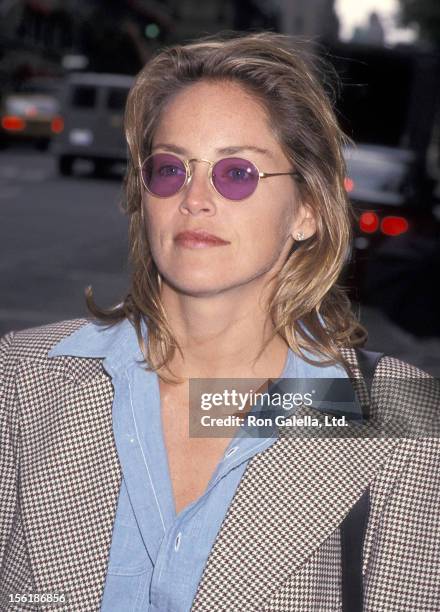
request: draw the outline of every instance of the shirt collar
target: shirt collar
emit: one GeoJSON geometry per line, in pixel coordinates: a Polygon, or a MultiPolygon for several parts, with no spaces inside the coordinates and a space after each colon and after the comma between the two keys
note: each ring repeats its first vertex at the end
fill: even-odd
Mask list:
{"type": "MultiPolygon", "coordinates": [[[[134,362],[142,363],[144,358],[138,342],[136,332],[133,325],[127,318],[113,326],[107,326],[93,322],[88,323],[53,347],[48,354],[49,357],[69,356],[87,358],[102,358],[107,369],[111,372],[122,367],[126,367],[134,362]]],[[[289,348],[284,369],[279,379],[324,379],[349,378],[345,370],[340,364],[323,366],[319,365],[319,358],[304,350],[304,356],[311,358],[318,363],[314,365],[308,363],[289,348]]],[[[359,419],[363,412],[356,398],[349,411],[357,415],[359,419]]],[[[142,333],[146,342],[148,334],[147,326],[142,321],[142,333]]]]}
{"type": "MultiPolygon", "coordinates": [[[[50,350],[47,357],[69,356],[87,358],[104,358],[107,362],[116,367],[127,365],[132,361],[143,361],[143,355],[139,345],[134,327],[127,318],[119,323],[109,326],[92,322],[85,325],[69,336],[63,339],[50,350]]],[[[146,328],[143,324],[143,334],[146,339],[146,328]]]]}
{"type": "MultiPolygon", "coordinates": [[[[69,336],[64,338],[52,348],[48,354],[49,357],[67,356],[89,358],[107,358],[116,365],[123,365],[134,360],[143,360],[143,355],[138,342],[136,333],[133,325],[127,318],[119,323],[111,326],[90,322],[69,336]]],[[[289,348],[285,367],[281,377],[286,378],[292,377],[305,378],[309,377],[324,378],[344,378],[348,377],[343,367],[338,364],[325,366],[319,365],[319,357],[303,351],[305,356],[318,362],[317,366],[310,364],[296,354],[289,348]]],[[[146,342],[149,333],[146,326],[142,321],[142,332],[146,342]]]]}

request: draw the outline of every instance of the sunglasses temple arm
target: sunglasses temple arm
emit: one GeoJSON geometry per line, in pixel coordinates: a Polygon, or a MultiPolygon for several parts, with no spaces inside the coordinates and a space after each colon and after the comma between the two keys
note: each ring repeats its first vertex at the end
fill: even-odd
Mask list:
{"type": "Polygon", "coordinates": [[[301,177],[300,173],[296,171],[291,172],[273,173],[267,173],[261,172],[259,173],[260,177],[260,178],[264,178],[276,176],[289,175],[294,176],[301,177]]]}

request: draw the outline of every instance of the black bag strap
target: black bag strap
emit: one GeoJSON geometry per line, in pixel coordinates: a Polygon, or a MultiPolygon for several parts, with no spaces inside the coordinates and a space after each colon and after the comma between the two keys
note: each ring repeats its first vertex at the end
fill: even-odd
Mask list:
{"type": "MultiPolygon", "coordinates": [[[[362,612],[363,606],[362,556],[364,539],[368,521],[370,502],[368,488],[351,509],[340,525],[341,548],[342,598],[342,612],[362,612]]],[[[356,353],[360,370],[367,386],[369,398],[371,398],[371,390],[374,373],[378,362],[384,354],[357,348],[356,353]]],[[[368,420],[369,416],[368,407],[363,407],[363,417],[368,420]]]]}
{"type": "MultiPolygon", "coordinates": [[[[374,375],[378,363],[385,353],[369,351],[361,348],[356,348],[355,350],[357,355],[358,365],[367,388],[369,398],[371,398],[372,383],[374,375]]],[[[368,420],[369,417],[369,406],[363,408],[363,417],[368,420]]]]}

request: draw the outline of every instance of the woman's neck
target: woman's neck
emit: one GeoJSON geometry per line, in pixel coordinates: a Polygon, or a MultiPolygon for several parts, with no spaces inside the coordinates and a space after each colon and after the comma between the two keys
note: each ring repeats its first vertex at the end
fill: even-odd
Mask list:
{"type": "Polygon", "coordinates": [[[241,294],[240,299],[233,295],[222,294],[205,297],[183,296],[164,286],[162,293],[162,299],[170,326],[183,352],[183,359],[177,350],[169,367],[175,375],[185,378],[274,378],[281,375],[287,356],[288,348],[286,343],[279,335],[273,336],[273,326],[266,311],[255,296],[241,294]]]}

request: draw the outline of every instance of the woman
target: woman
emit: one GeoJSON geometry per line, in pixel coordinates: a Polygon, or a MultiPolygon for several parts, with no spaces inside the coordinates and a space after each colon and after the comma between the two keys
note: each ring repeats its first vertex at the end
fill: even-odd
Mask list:
{"type": "MultiPolygon", "coordinates": [[[[283,36],[267,33],[206,40],[160,52],[139,74],[126,103],[126,134],[130,152],[126,188],[133,270],[130,293],[121,305],[104,312],[87,296],[95,321],[75,320],[8,335],[3,340],[2,451],[0,568],[2,595],[12,611],[35,607],[35,597],[57,599],[69,610],[144,611],[229,610],[334,610],[342,607],[344,585],[353,585],[341,568],[344,544],[340,527],[368,489],[371,504],[363,548],[363,605],[366,610],[435,610],[440,602],[437,572],[438,474],[433,468],[439,457],[437,439],[346,439],[278,435],[247,436],[239,426],[229,435],[189,436],[189,381],[195,379],[331,379],[359,375],[354,347],[366,337],[350,310],[348,300],[335,284],[349,251],[350,217],[344,186],[343,137],[326,94],[305,54],[283,36]]],[[[424,376],[423,372],[390,358],[382,358],[377,371],[394,376],[424,376]]],[[[418,404],[402,390],[395,403],[418,404]]]]}

